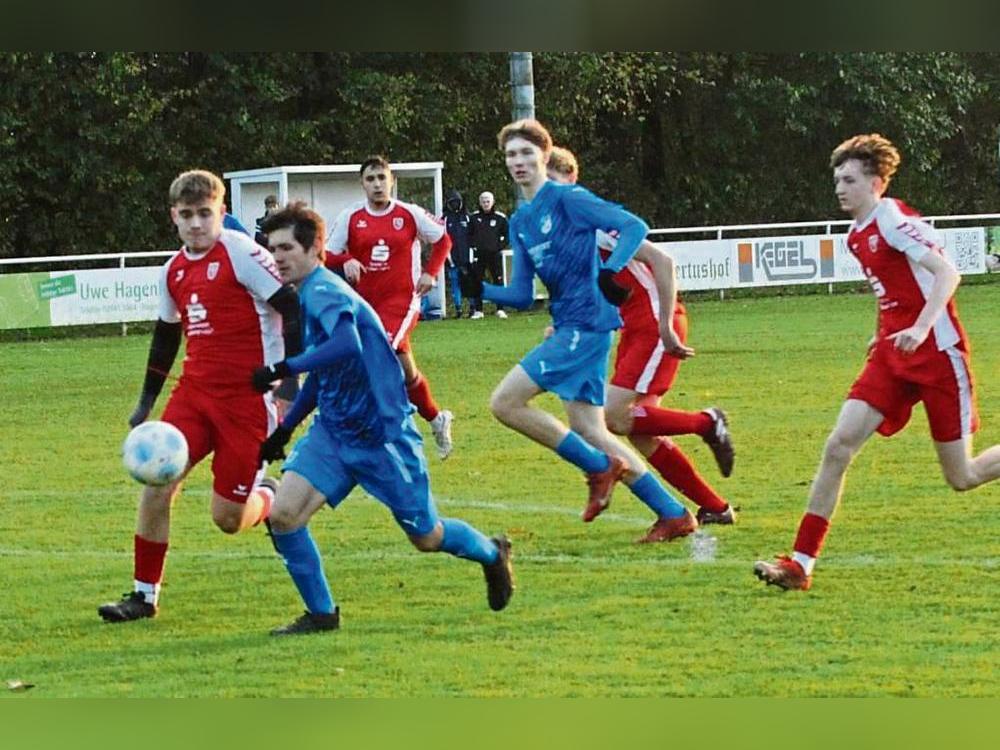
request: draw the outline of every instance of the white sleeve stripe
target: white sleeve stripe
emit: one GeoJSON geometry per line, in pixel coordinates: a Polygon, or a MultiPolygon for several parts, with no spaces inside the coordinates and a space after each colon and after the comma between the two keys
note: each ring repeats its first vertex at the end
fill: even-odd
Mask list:
{"type": "Polygon", "coordinates": [[[417,233],[421,240],[432,244],[437,242],[444,236],[446,229],[443,223],[440,223],[428,214],[425,210],[418,206],[401,201],[397,204],[406,209],[412,216],[416,225],[417,233]]]}

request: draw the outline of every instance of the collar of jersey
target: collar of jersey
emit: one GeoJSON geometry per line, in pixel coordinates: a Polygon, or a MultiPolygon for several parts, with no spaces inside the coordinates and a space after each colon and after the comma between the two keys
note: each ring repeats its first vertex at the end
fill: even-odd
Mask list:
{"type": "Polygon", "coordinates": [[[395,198],[390,198],[390,201],[385,209],[381,211],[373,211],[367,201],[364,202],[364,207],[367,213],[370,215],[378,217],[384,216],[391,212],[395,207],[397,202],[395,198]]]}
{"type": "Polygon", "coordinates": [[[854,220],[853,230],[860,231],[869,225],[875,218],[875,217],[886,198],[881,198],[876,204],[873,210],[861,221],[854,220]]]}

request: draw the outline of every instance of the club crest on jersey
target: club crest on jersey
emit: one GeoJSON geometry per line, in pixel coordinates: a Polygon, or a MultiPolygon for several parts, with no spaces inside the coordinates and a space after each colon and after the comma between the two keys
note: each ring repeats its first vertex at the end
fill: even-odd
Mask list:
{"type": "Polygon", "coordinates": [[[546,215],[543,219],[540,225],[540,230],[543,234],[547,234],[551,231],[552,227],[552,220],[551,215],[546,215]]]}
{"type": "Polygon", "coordinates": [[[404,221],[403,217],[394,217],[392,221],[392,225],[395,230],[398,231],[402,230],[404,225],[404,221]]]}
{"type": "Polygon", "coordinates": [[[878,235],[870,235],[868,241],[869,251],[873,253],[877,252],[878,246],[878,235]]]}
{"type": "Polygon", "coordinates": [[[207,267],[207,277],[209,281],[214,280],[217,276],[219,270],[220,264],[219,262],[211,262],[207,267]]]}

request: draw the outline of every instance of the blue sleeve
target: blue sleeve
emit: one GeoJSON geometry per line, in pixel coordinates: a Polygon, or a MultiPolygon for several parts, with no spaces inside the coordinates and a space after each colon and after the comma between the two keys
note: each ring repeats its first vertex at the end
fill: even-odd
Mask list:
{"type": "Polygon", "coordinates": [[[331,327],[323,321],[329,337],[326,341],[298,355],[285,360],[292,374],[296,374],[334,365],[340,360],[361,354],[361,342],[353,316],[347,308],[329,308],[322,313],[333,322],[331,327]]]}
{"type": "Polygon", "coordinates": [[[616,272],[621,270],[636,253],[649,231],[649,227],[642,219],[621,207],[599,198],[583,188],[568,191],[563,198],[563,205],[567,212],[576,223],[596,229],[618,231],[618,241],[614,250],[603,266],[616,272]]]}
{"type": "Polygon", "coordinates": [[[311,374],[306,378],[304,383],[282,421],[282,426],[293,431],[317,406],[318,388],[317,378],[311,374]]]}
{"type": "Polygon", "coordinates": [[[223,216],[223,224],[224,228],[238,231],[248,236],[251,236],[247,229],[231,214],[227,212],[223,216]]]}
{"type": "Polygon", "coordinates": [[[510,306],[521,310],[529,308],[533,302],[534,294],[533,276],[535,272],[534,265],[519,239],[511,232],[513,251],[513,269],[512,278],[509,285],[505,286],[484,283],[482,297],[486,300],[491,301],[498,305],[510,306]]]}

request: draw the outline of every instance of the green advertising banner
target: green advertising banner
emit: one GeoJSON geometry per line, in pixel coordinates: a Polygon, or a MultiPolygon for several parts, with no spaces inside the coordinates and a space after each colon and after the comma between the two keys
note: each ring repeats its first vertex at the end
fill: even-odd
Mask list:
{"type": "Polygon", "coordinates": [[[160,267],[136,267],[136,268],[26,273],[0,275],[0,329],[23,328],[153,320],[158,316],[160,267]]]}
{"type": "Polygon", "coordinates": [[[41,298],[40,285],[51,283],[50,273],[46,272],[31,273],[0,275],[0,329],[42,327],[51,326],[50,307],[48,301],[41,298]]]}

